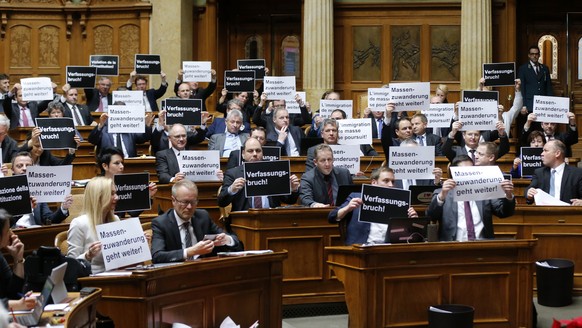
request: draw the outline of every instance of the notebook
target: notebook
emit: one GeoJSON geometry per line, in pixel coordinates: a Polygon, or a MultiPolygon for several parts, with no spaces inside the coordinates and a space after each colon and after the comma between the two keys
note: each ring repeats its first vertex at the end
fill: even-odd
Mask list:
{"type": "Polygon", "coordinates": [[[50,278],[54,284],[53,290],[51,294],[54,303],[61,303],[65,301],[68,297],[66,286],[64,282],[64,278],[66,271],[68,263],[64,261],[64,263],[52,269],[51,273],[50,278]]]}
{"type": "Polygon", "coordinates": [[[408,187],[411,192],[411,205],[423,205],[430,204],[435,189],[439,187],[435,186],[425,185],[412,185],[408,187]]]}
{"type": "Polygon", "coordinates": [[[37,302],[35,307],[31,313],[20,315],[15,317],[18,323],[29,327],[39,325],[44,309],[47,304],[53,290],[54,284],[50,278],[48,276],[43,287],[40,295],[37,299],[37,302]]]}
{"type": "Polygon", "coordinates": [[[388,230],[385,238],[385,242],[390,243],[417,243],[426,241],[427,237],[428,225],[430,222],[430,218],[426,217],[413,218],[403,217],[396,217],[394,218],[389,218],[388,230]]]}

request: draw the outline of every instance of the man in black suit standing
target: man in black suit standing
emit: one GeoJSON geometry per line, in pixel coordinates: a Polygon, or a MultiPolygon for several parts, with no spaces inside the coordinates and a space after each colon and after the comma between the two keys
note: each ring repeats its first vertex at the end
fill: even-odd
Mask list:
{"type": "Polygon", "coordinates": [[[94,120],[87,106],[78,103],[78,91],[76,88],[72,88],[69,84],[65,84],[62,88],[64,94],[61,98],[60,102],[61,102],[64,108],[64,116],[67,117],[73,118],[75,126],[82,126],[94,124],[94,120]]]}
{"type": "Polygon", "coordinates": [[[103,76],[98,80],[97,88],[85,88],[84,90],[86,99],[86,103],[88,107],[91,112],[107,112],[108,105],[112,104],[112,95],[110,91],[112,84],[111,80],[107,77],[103,76]]]}
{"type": "MultiPolygon", "coordinates": [[[[282,203],[293,204],[298,200],[300,182],[296,175],[290,175],[290,183],[292,192],[290,195],[280,196],[245,197],[244,189],[245,183],[243,172],[243,166],[241,165],[226,171],[221,191],[218,197],[218,206],[225,207],[232,203],[232,211],[242,211],[251,208],[274,208],[279,207],[282,203]]],[[[255,162],[263,160],[263,155],[261,143],[255,138],[250,138],[245,141],[242,155],[245,162],[255,162]]]]}
{"type": "Polygon", "coordinates": [[[441,138],[435,134],[430,133],[426,132],[428,121],[427,117],[423,114],[416,114],[411,118],[413,137],[417,142],[419,146],[435,146],[435,156],[442,156],[442,151],[441,149],[442,145],[441,138]]]}
{"type": "Polygon", "coordinates": [[[277,146],[281,147],[281,156],[299,156],[301,151],[301,140],[304,136],[303,131],[298,127],[290,124],[289,114],[284,103],[274,109],[272,119],[274,124],[274,130],[268,131],[267,138],[268,141],[277,141],[277,146]]]}
{"type": "Polygon", "coordinates": [[[130,77],[126,84],[126,88],[129,90],[132,90],[132,84],[135,83],[137,91],[143,91],[143,101],[145,108],[146,112],[158,111],[157,99],[161,98],[166,92],[168,84],[166,80],[166,75],[163,71],[160,73],[161,81],[161,86],[157,89],[151,88],[147,90],[148,84],[148,80],[146,76],[141,75],[137,75],[137,71],[133,71],[130,73],[130,77]]]}
{"type": "Polygon", "coordinates": [[[546,65],[539,63],[540,51],[539,46],[534,45],[530,46],[528,55],[529,61],[521,66],[518,71],[518,77],[521,81],[521,90],[523,97],[524,104],[530,113],[533,111],[533,99],[535,95],[550,96],[554,96],[549,69],[546,65]]]}
{"type": "Polygon", "coordinates": [[[181,68],[178,72],[178,76],[175,82],[174,89],[176,96],[183,98],[180,94],[179,88],[181,84],[186,83],[190,86],[190,93],[187,98],[194,99],[202,99],[202,111],[206,111],[206,104],[205,106],[206,99],[210,97],[216,88],[216,71],[213,69],[211,69],[211,81],[206,88],[200,87],[199,82],[183,82],[183,71],[181,68]]]}
{"type": "Polygon", "coordinates": [[[10,121],[10,130],[14,129],[18,127],[32,127],[36,126],[35,119],[39,117],[41,113],[47,109],[49,103],[53,100],[35,101],[23,101],[22,88],[20,84],[16,83],[3,101],[3,109],[6,116],[10,121]],[[15,98],[15,102],[11,101],[15,98]]]}
{"type": "Polygon", "coordinates": [[[544,167],[535,170],[530,184],[525,192],[526,202],[531,205],[534,201],[534,197],[540,189],[557,199],[576,206],[582,206],[582,169],[568,165],[565,161],[566,147],[563,142],[555,139],[549,141],[544,145],[542,154],[541,154],[544,167]]]}
{"type": "Polygon", "coordinates": [[[144,133],[109,133],[107,123],[108,117],[108,113],[104,113],[100,116],[98,125],[92,130],[88,138],[88,141],[97,147],[97,154],[103,149],[111,147],[115,147],[122,149],[125,158],[133,157],[137,157],[137,144],[144,143],[150,141],[152,133],[153,117],[152,113],[146,113],[145,122],[145,129],[144,133]]]}
{"type": "Polygon", "coordinates": [[[214,223],[206,210],[197,209],[198,199],[198,190],[194,182],[187,180],[182,180],[172,186],[172,200],[173,208],[152,220],[152,259],[154,263],[180,262],[200,257],[213,256],[222,251],[242,251],[242,245],[236,235],[226,233],[214,223]],[[205,235],[216,235],[211,238],[205,238],[205,235]]]}

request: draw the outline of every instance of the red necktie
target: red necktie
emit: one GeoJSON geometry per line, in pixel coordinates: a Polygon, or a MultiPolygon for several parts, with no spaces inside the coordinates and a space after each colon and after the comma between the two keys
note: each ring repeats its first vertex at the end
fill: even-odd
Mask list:
{"type": "Polygon", "coordinates": [[[327,176],[323,178],[326,182],[327,188],[327,194],[329,205],[334,206],[333,188],[331,178],[331,176],[327,176]]]}
{"type": "Polygon", "coordinates": [[[465,201],[464,204],[465,216],[467,228],[468,241],[469,240],[471,241],[476,239],[474,225],[473,218],[469,201],[465,201]]]}
{"type": "Polygon", "coordinates": [[[103,97],[100,93],[99,95],[99,103],[98,110],[96,111],[101,112],[105,111],[102,109],[104,109],[102,99],[103,97]]]}
{"type": "Polygon", "coordinates": [[[259,209],[263,207],[262,204],[262,198],[260,196],[256,196],[255,198],[254,196],[253,203],[254,201],[253,207],[257,209],[259,209]]]}
{"type": "Polygon", "coordinates": [[[26,114],[26,107],[21,107],[21,114],[24,128],[25,127],[29,127],[30,125],[28,118],[26,114]]]}

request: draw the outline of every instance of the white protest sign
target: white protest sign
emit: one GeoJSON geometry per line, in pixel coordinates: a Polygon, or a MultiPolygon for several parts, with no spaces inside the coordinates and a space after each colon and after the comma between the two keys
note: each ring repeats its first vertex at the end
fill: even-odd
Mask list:
{"type": "Polygon", "coordinates": [[[536,122],[555,123],[560,123],[567,124],[569,120],[567,115],[569,111],[570,99],[567,97],[561,97],[539,96],[535,95],[533,102],[533,113],[536,114],[536,122]]]}
{"type": "Polygon", "coordinates": [[[343,145],[346,144],[355,145],[368,144],[372,144],[372,122],[368,117],[363,119],[343,119],[337,121],[338,125],[338,143],[343,145]]]}
{"type": "Polygon", "coordinates": [[[452,119],[454,115],[454,104],[450,104],[448,103],[444,104],[430,104],[430,108],[421,112],[427,117],[428,122],[427,127],[432,128],[446,128],[450,127],[452,119]]]}
{"type": "Polygon", "coordinates": [[[145,133],[145,108],[143,105],[139,106],[134,105],[130,106],[122,105],[108,105],[108,133],[145,133]]]}
{"type": "Polygon", "coordinates": [[[395,111],[400,112],[400,111],[419,110],[425,110],[429,109],[430,101],[430,82],[417,82],[415,83],[393,83],[389,84],[391,102],[395,103],[395,111]]]}
{"type": "Polygon", "coordinates": [[[119,221],[98,225],[96,227],[98,238],[102,245],[102,253],[106,271],[112,270],[117,268],[151,260],[151,252],[144,234],[139,218],[130,218],[119,221]]]}
{"type": "Polygon", "coordinates": [[[495,130],[498,119],[498,108],[496,102],[488,101],[481,101],[479,102],[460,102],[458,106],[459,116],[459,120],[462,124],[461,131],[490,130],[495,130]]]}
{"type": "MultiPolygon", "coordinates": [[[[72,165],[56,166],[41,166],[35,165],[27,167],[27,173],[30,196],[32,197],[36,197],[37,202],[41,203],[58,202],[64,201],[65,197],[71,193],[72,175],[72,165]]],[[[75,206],[81,206],[81,204],[75,204],[75,206]]]]}
{"type": "Polygon", "coordinates": [[[390,88],[368,88],[368,107],[373,111],[379,111],[384,112],[388,103],[390,102],[390,88]]]}
{"type": "Polygon", "coordinates": [[[320,106],[319,113],[321,117],[325,118],[329,118],[334,110],[338,109],[343,110],[346,114],[346,119],[351,119],[353,115],[352,116],[353,108],[353,100],[330,100],[320,99],[320,106]]]}
{"type": "Polygon", "coordinates": [[[130,105],[144,105],[144,91],[112,91],[112,104],[115,104],[119,102],[129,106],[130,105]]]}
{"type": "Polygon", "coordinates": [[[501,187],[501,183],[504,179],[503,174],[498,166],[460,166],[456,167],[450,167],[452,178],[456,183],[456,187],[450,191],[454,193],[454,201],[472,201],[492,199],[496,199],[505,197],[505,193],[501,187]]]}
{"type": "Polygon", "coordinates": [[[434,175],[432,173],[435,167],[435,154],[434,146],[424,146],[420,147],[408,146],[397,147],[393,146],[389,148],[391,153],[387,156],[388,160],[388,166],[394,170],[395,178],[399,180],[406,179],[434,179],[434,175]]]}
{"type": "Polygon", "coordinates": [[[185,61],[182,63],[183,75],[183,82],[211,82],[212,78],[211,73],[211,61],[185,61]]]}
{"type": "Polygon", "coordinates": [[[340,167],[345,168],[349,170],[351,174],[357,174],[360,170],[360,149],[359,145],[329,145],[333,151],[334,167],[340,167]]]}
{"type": "Polygon", "coordinates": [[[187,179],[194,181],[219,181],[216,173],[220,168],[220,152],[216,150],[209,150],[207,151],[181,151],[178,160],[180,167],[180,172],[184,173],[187,179]]]}
{"type": "Polygon", "coordinates": [[[53,91],[51,79],[48,77],[35,77],[33,78],[24,78],[19,81],[22,87],[22,100],[27,101],[32,101],[53,100],[53,91]]]}
{"type": "MultiPolygon", "coordinates": [[[[298,102],[293,98],[294,99],[286,99],[286,108],[289,114],[301,114],[301,110],[298,102]]],[[[306,98],[306,92],[299,92],[299,90],[296,94],[305,102],[306,98]]]]}
{"type": "Polygon", "coordinates": [[[269,100],[290,99],[294,99],[296,94],[296,83],[295,76],[265,76],[263,82],[264,88],[264,92],[267,96],[269,100]]]}

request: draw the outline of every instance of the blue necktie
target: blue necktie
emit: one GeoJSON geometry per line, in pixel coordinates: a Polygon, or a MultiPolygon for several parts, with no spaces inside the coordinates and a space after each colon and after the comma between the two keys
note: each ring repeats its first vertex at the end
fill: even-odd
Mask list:
{"type": "Polygon", "coordinates": [[[555,175],[556,171],[557,170],[553,169],[551,171],[550,185],[549,194],[553,197],[555,197],[555,175]]]}

